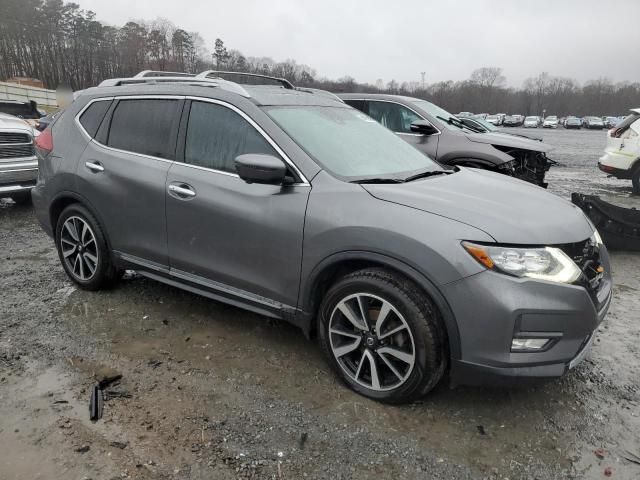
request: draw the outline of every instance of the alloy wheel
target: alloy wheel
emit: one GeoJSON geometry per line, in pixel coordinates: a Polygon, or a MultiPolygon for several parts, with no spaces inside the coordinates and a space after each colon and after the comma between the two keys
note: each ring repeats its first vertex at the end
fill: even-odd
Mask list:
{"type": "Polygon", "coordinates": [[[329,323],[329,339],[332,352],[341,369],[354,381],[367,388],[377,391],[385,391],[399,388],[409,377],[415,364],[416,354],[414,339],[408,324],[403,316],[389,301],[370,293],[357,293],[345,297],[338,302],[331,315],[329,323]]]}
{"type": "Polygon", "coordinates": [[[71,216],[64,223],[61,230],[60,239],[60,247],[64,261],[70,272],[78,279],[82,281],[89,281],[95,274],[97,270],[99,259],[98,247],[94,233],[88,223],[83,219],[77,216],[71,216]]]}

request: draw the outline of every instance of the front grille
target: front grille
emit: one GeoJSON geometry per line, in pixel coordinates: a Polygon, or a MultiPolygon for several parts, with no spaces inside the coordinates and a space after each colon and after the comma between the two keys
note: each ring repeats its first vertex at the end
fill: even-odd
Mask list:
{"type": "Polygon", "coordinates": [[[0,159],[30,157],[34,156],[35,154],[34,146],[31,144],[26,145],[0,145],[0,159]]]}
{"type": "Polygon", "coordinates": [[[561,246],[562,250],[579,266],[583,273],[583,277],[576,282],[586,288],[590,295],[595,305],[599,307],[599,303],[597,297],[598,292],[603,285],[603,281],[604,273],[600,257],[600,248],[591,238],[585,241],[569,244],[561,246]]]}
{"type": "Polygon", "coordinates": [[[10,144],[31,143],[31,138],[28,134],[22,133],[0,132],[0,144],[10,144]]]}

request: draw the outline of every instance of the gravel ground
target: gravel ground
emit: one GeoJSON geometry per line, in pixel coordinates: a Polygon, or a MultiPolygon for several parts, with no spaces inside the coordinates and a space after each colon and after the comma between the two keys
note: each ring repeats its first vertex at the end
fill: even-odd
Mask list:
{"type": "MultiPolygon", "coordinates": [[[[564,378],[535,387],[507,389],[459,388],[451,390],[444,384],[421,402],[401,407],[384,406],[351,393],[331,374],[315,344],[294,328],[130,274],[112,291],[92,293],[76,290],[64,275],[51,241],[40,229],[31,210],[3,200],[0,208],[0,479],[206,479],[257,478],[280,479],[321,478],[497,479],[640,478],[640,464],[628,460],[640,455],[640,300],[639,255],[616,253],[612,256],[615,282],[614,300],[607,321],[601,326],[591,357],[564,378]],[[88,406],[91,388],[97,380],[119,373],[123,378],[109,387],[102,420],[90,422],[88,406]]],[[[534,130],[555,148],[551,156],[563,164],[549,172],[550,190],[565,197],[574,191],[601,193],[624,204],[633,203],[630,182],[607,179],[594,168],[604,143],[604,132],[534,130]]]]}

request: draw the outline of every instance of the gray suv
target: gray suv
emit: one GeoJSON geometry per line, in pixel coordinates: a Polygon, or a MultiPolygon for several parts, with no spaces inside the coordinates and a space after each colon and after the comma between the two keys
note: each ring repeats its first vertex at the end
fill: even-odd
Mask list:
{"type": "Polygon", "coordinates": [[[548,146],[540,141],[523,136],[499,132],[488,132],[486,127],[476,127],[477,121],[471,117],[458,118],[440,107],[422,99],[395,95],[350,93],[338,95],[348,104],[365,113],[443,165],[472,167],[490,170],[512,176],[546,188],[547,184],[544,180],[545,174],[555,162],[547,157],[548,146]]]}
{"type": "Polygon", "coordinates": [[[585,356],[612,297],[608,254],[592,224],[577,207],[537,187],[493,172],[465,168],[445,169],[367,116],[325,93],[282,86],[242,85],[224,80],[214,71],[191,77],[140,77],[112,80],[84,92],[51,127],[51,149],[39,148],[40,171],[33,197],[39,222],[53,238],[66,273],[81,289],[96,290],[113,285],[125,269],[134,269],[144,276],[299,326],[309,336],[316,336],[332,368],[354,390],[373,399],[389,402],[406,402],[427,393],[447,374],[452,384],[488,383],[516,377],[547,378],[562,375],[585,356]]]}

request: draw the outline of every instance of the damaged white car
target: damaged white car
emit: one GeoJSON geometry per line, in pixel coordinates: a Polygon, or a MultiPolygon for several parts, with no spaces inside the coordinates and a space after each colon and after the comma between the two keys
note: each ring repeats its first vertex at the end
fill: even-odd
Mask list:
{"type": "Polygon", "coordinates": [[[640,194],[640,108],[630,109],[630,114],[616,127],[608,131],[607,138],[607,145],[605,149],[605,153],[599,160],[598,166],[600,170],[610,175],[620,179],[631,179],[634,193],[640,194]]]}

